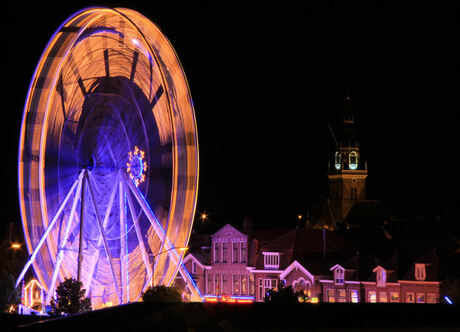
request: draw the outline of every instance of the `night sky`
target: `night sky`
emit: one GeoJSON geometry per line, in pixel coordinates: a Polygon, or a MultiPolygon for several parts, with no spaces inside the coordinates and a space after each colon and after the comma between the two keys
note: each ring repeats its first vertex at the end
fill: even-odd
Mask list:
{"type": "Polygon", "coordinates": [[[170,40],[180,59],[188,79],[196,112],[200,149],[200,179],[197,212],[209,212],[212,222],[221,225],[230,222],[238,226],[245,216],[251,217],[256,227],[292,227],[298,213],[304,213],[319,195],[328,193],[326,172],[333,142],[327,124],[338,117],[345,94],[345,82],[352,82],[353,107],[360,130],[362,157],[369,163],[368,198],[386,200],[398,215],[410,216],[441,213],[446,209],[456,209],[460,198],[459,164],[460,60],[460,9],[430,1],[408,6],[399,1],[362,2],[340,1],[317,1],[305,3],[298,1],[199,1],[91,2],[63,1],[56,7],[41,1],[25,4],[19,1],[8,1],[2,12],[2,74],[7,86],[2,89],[2,108],[4,116],[1,133],[3,154],[2,165],[4,199],[0,207],[1,222],[19,221],[17,190],[17,152],[23,107],[32,74],[47,41],[62,22],[75,11],[90,5],[124,6],[137,10],[155,22],[170,40]]]}

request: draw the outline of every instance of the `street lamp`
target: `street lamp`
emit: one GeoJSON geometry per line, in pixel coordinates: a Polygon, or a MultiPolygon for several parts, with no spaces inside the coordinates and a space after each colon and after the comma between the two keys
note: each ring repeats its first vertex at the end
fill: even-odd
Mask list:
{"type": "Polygon", "coordinates": [[[152,275],[150,285],[152,288],[154,285],[154,275],[155,261],[156,257],[164,253],[174,250],[178,251],[183,252],[189,249],[188,247],[172,247],[168,249],[156,254],[157,255],[153,255],[152,260],[152,275]]]}
{"type": "Polygon", "coordinates": [[[19,243],[11,243],[11,248],[14,249],[19,249],[21,248],[21,244],[19,243]]]}

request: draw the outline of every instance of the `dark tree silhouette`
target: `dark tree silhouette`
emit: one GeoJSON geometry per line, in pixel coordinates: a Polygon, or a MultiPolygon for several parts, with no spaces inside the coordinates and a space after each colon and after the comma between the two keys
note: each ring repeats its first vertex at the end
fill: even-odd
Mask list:
{"type": "Polygon", "coordinates": [[[67,278],[62,282],[60,283],[56,289],[56,300],[52,299],[51,302],[52,311],[51,314],[55,315],[70,314],[74,314],[92,310],[91,309],[91,300],[85,297],[85,291],[82,283],[72,278],[67,278]]]}
{"type": "Polygon", "coordinates": [[[173,287],[167,287],[162,285],[160,286],[149,287],[142,295],[142,300],[145,302],[182,302],[182,298],[180,289],[173,287]]]}

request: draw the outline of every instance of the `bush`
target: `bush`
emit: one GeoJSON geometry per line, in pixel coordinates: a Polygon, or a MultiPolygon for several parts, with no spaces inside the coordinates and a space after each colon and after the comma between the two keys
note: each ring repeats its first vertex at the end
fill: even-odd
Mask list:
{"type": "Polygon", "coordinates": [[[142,300],[145,302],[182,302],[182,298],[181,291],[179,288],[160,285],[160,286],[149,287],[142,295],[142,300]]]}
{"type": "Polygon", "coordinates": [[[56,289],[56,302],[53,298],[51,301],[52,313],[51,311],[51,315],[74,314],[92,310],[91,309],[91,300],[85,297],[85,290],[82,283],[72,278],[67,278],[62,282],[60,283],[56,289]]]}

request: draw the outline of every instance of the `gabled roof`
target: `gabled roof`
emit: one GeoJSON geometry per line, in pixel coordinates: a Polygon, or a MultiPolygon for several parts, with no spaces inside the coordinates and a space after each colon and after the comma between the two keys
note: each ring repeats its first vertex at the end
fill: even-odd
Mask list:
{"type": "Polygon", "coordinates": [[[187,254],[183,261],[183,263],[185,263],[191,260],[195,261],[203,270],[205,267],[205,265],[209,264],[209,256],[208,254],[200,253],[191,253],[187,254]]]}
{"type": "Polygon", "coordinates": [[[248,235],[243,233],[237,229],[237,228],[230,224],[227,224],[224,226],[219,230],[215,233],[211,235],[212,238],[224,235],[225,234],[230,231],[238,233],[241,237],[248,237],[248,235]]]}
{"type": "Polygon", "coordinates": [[[279,277],[280,279],[284,279],[294,270],[301,270],[303,274],[307,276],[314,284],[314,276],[301,264],[297,261],[295,260],[281,273],[279,277]]]}

